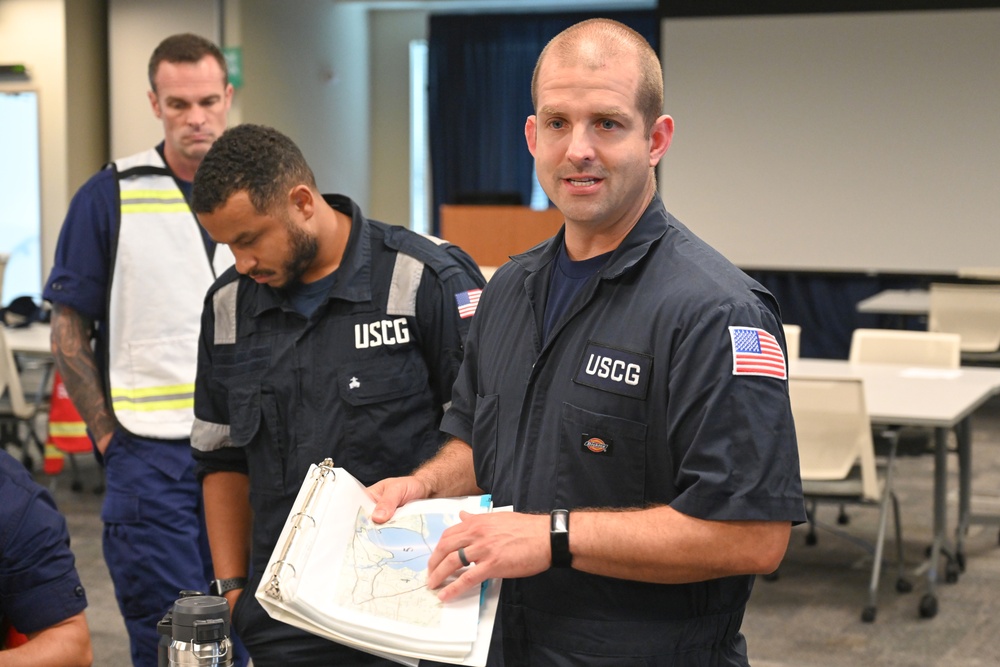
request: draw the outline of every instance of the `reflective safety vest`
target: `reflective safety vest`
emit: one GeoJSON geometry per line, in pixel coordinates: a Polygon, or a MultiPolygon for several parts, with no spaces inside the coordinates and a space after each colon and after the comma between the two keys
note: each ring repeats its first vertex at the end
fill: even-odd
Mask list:
{"type": "Polygon", "coordinates": [[[134,435],[167,439],[188,438],[191,431],[199,333],[203,299],[216,277],[235,262],[227,245],[215,246],[214,258],[208,255],[198,222],[173,177],[157,151],[153,149],[116,161],[121,203],[109,296],[108,320],[108,387],[112,409],[119,424],[134,435]]]}

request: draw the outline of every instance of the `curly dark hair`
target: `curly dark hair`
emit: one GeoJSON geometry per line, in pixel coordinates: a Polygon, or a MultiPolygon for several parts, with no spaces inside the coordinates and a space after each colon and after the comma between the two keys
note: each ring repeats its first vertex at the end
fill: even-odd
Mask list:
{"type": "Polygon", "coordinates": [[[206,38],[190,33],[183,33],[170,36],[161,41],[152,54],[148,66],[148,77],[152,92],[156,92],[155,76],[159,66],[162,62],[177,63],[196,63],[208,56],[213,57],[218,63],[223,73],[223,86],[228,85],[228,70],[225,58],[218,46],[206,38]]]}
{"type": "Polygon", "coordinates": [[[292,140],[273,128],[255,124],[241,124],[227,130],[215,141],[198,168],[193,183],[192,209],[197,213],[210,213],[226,203],[237,192],[245,191],[258,213],[265,213],[281,202],[292,187],[302,183],[316,190],[315,177],[300,150],[292,140]]]}

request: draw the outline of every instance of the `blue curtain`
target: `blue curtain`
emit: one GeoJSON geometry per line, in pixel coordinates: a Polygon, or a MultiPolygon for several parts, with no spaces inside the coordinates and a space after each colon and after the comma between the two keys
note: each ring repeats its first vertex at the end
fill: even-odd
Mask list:
{"type": "Polygon", "coordinates": [[[531,77],[538,55],[549,40],[565,28],[584,19],[601,16],[621,21],[645,36],[655,50],[659,52],[659,23],[655,10],[629,12],[552,14],[480,14],[434,15],[430,17],[428,47],[429,87],[429,136],[433,190],[434,233],[439,233],[439,207],[475,193],[518,193],[523,204],[529,203],[533,181],[533,161],[526,147],[523,133],[525,120],[533,111],[530,92],[531,77]]]}
{"type": "Polygon", "coordinates": [[[857,311],[857,302],[886,289],[907,289],[928,288],[930,282],[947,278],[942,276],[895,274],[816,273],[793,271],[747,271],[749,275],[765,286],[775,297],[780,305],[783,322],[801,325],[800,356],[805,357],[844,359],[848,357],[852,333],[855,328],[901,328],[926,330],[926,318],[915,317],[903,318],[886,315],[864,314],[857,311]]]}

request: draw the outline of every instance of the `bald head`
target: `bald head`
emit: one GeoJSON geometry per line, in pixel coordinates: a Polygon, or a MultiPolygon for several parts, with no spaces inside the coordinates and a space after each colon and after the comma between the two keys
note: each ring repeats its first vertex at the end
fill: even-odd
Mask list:
{"type": "Polygon", "coordinates": [[[610,62],[622,58],[632,58],[639,70],[639,84],[636,93],[636,105],[643,117],[647,132],[662,113],[663,103],[663,76],[658,57],[644,37],[624,24],[608,19],[598,18],[584,21],[571,26],[552,39],[542,51],[536,63],[531,84],[532,100],[536,113],[538,109],[538,82],[545,62],[552,61],[561,65],[573,64],[577,66],[584,66],[596,71],[608,66],[610,62]]]}

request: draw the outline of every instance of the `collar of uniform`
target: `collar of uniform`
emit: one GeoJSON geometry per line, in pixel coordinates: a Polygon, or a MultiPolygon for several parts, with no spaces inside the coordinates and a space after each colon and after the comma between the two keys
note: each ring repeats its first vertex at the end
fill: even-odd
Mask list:
{"type": "MultiPolygon", "coordinates": [[[[634,227],[614,252],[606,265],[601,271],[601,276],[605,279],[618,277],[627,271],[646,255],[653,243],[662,237],[670,225],[670,218],[658,193],[653,198],[634,227]]],[[[513,261],[529,272],[535,272],[548,265],[555,257],[560,246],[564,241],[565,225],[550,240],[524,253],[510,257],[513,261]]]]}
{"type": "MultiPolygon", "coordinates": [[[[352,302],[365,302],[371,300],[371,242],[368,222],[357,205],[350,198],[340,195],[323,195],[325,201],[336,210],[351,217],[351,229],[341,262],[337,270],[338,277],[330,289],[329,297],[352,302]]],[[[257,293],[255,316],[269,309],[281,307],[286,301],[283,292],[264,285],[257,293]]]]}

